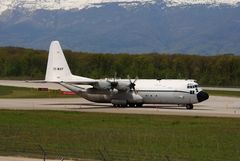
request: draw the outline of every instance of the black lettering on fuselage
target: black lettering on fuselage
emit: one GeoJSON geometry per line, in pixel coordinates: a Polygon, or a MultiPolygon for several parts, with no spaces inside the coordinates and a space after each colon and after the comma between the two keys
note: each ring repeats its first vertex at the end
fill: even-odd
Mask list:
{"type": "Polygon", "coordinates": [[[65,69],[62,67],[58,68],[60,67],[54,67],[53,70],[62,71],[65,69]]]}

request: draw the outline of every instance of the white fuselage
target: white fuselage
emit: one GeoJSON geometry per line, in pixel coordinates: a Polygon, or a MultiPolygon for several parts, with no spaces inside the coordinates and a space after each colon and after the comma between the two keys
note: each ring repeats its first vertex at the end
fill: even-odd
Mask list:
{"type": "Polygon", "coordinates": [[[167,103],[174,104],[181,104],[198,103],[197,94],[199,92],[199,88],[193,88],[189,89],[187,88],[189,83],[197,85],[196,83],[190,80],[139,80],[136,84],[136,88],[138,92],[139,95],[143,97],[143,102],[146,103],[155,103],[159,104],[164,103],[169,104],[167,103]],[[195,91],[190,94],[190,90],[195,91]]]}
{"type": "MultiPolygon", "coordinates": [[[[128,96],[130,92],[130,94],[136,95],[141,97],[141,103],[144,104],[192,104],[200,102],[197,97],[197,94],[203,90],[198,87],[198,84],[191,80],[169,80],[165,79],[161,80],[145,79],[140,79],[136,81],[136,93],[131,92],[111,91],[106,89],[102,89],[86,88],[79,91],[75,91],[78,89],[74,89],[67,85],[67,88],[79,94],[86,99],[94,102],[105,103],[111,103],[113,98],[114,99],[124,100],[124,99],[128,100],[132,95],[128,96]]],[[[126,80],[116,80],[119,81],[130,81],[125,79],[126,80]]],[[[101,79],[97,81],[102,81],[101,79]]],[[[79,87],[84,87],[83,85],[79,87]]]]}

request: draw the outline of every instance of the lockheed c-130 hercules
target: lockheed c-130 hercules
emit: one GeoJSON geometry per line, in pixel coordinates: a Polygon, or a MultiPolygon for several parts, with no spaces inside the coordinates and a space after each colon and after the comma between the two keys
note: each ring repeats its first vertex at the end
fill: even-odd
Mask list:
{"type": "Polygon", "coordinates": [[[169,104],[184,105],[188,109],[193,109],[193,104],[201,102],[207,100],[209,97],[208,93],[204,92],[198,85],[194,80],[166,79],[159,80],[149,79],[136,79],[133,81],[130,79],[102,79],[98,80],[74,75],[71,72],[59,42],[57,41],[52,41],[50,46],[46,74],[44,82],[58,83],[73,92],[90,101],[100,103],[111,103],[115,106],[122,107],[140,107],[144,104],[169,104]],[[81,85],[90,85],[90,88],[85,88],[81,85]]]}

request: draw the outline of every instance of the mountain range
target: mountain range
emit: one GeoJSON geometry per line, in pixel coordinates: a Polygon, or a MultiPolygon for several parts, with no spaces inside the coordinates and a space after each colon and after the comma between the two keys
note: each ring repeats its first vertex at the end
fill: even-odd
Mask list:
{"type": "Polygon", "coordinates": [[[240,0],[140,0],[0,0],[0,46],[15,46],[42,49],[47,49],[52,40],[59,40],[65,49],[69,49],[77,51],[119,53],[147,53],[156,52],[200,54],[208,55],[229,53],[240,54],[240,0]]]}

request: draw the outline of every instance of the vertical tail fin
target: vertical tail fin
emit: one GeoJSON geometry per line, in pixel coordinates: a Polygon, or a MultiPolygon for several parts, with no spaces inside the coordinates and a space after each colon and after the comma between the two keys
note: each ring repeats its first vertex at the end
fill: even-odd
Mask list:
{"type": "Polygon", "coordinates": [[[57,41],[52,41],[50,46],[48,58],[47,69],[45,79],[45,81],[54,82],[60,82],[69,79],[72,75],[72,74],[66,60],[59,42],[57,41]]]}
{"type": "Polygon", "coordinates": [[[80,82],[78,83],[85,82],[90,82],[94,81],[93,79],[72,75],[72,74],[69,67],[63,52],[59,42],[57,41],[52,41],[50,47],[49,51],[47,67],[45,79],[46,82],[80,82]]]}

